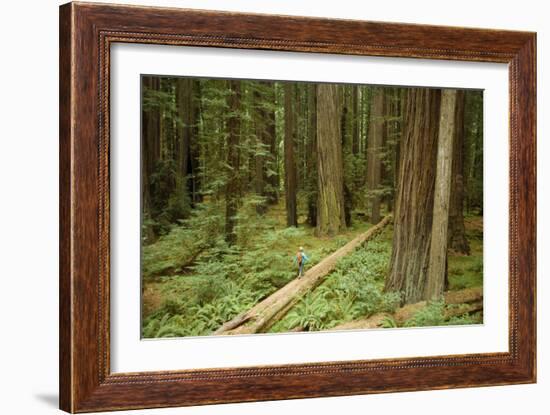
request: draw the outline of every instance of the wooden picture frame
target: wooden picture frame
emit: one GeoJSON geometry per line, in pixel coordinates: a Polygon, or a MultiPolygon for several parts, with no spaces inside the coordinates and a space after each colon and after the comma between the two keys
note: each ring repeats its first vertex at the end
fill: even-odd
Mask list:
{"type": "Polygon", "coordinates": [[[69,412],[83,412],[328,396],[526,383],[536,381],[536,155],[536,33],[280,16],[100,4],[70,3],[60,7],[60,408],[69,412]],[[110,373],[109,301],[109,236],[109,78],[110,46],[116,42],[309,52],[320,53],[507,63],[509,67],[510,142],[509,331],[509,352],[412,358],[297,364],[276,366],[135,373],[110,373]]]}

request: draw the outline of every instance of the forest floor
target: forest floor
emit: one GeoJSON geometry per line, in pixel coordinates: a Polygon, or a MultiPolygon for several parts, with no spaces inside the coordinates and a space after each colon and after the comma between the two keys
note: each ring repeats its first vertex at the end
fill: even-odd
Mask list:
{"type": "MultiPolygon", "coordinates": [[[[304,296],[286,315],[271,328],[269,332],[306,331],[327,330],[358,319],[378,314],[390,314],[395,312],[400,304],[400,298],[393,293],[383,293],[383,287],[391,252],[393,229],[391,224],[372,240],[339,262],[337,267],[318,288],[304,296]]],[[[450,252],[448,262],[449,292],[455,292],[466,289],[483,287],[482,217],[471,216],[465,219],[467,237],[472,253],[468,256],[450,252]]],[[[477,311],[472,314],[459,315],[449,319],[444,316],[446,311],[444,302],[430,304],[406,320],[398,322],[391,318],[383,322],[381,327],[392,327],[403,326],[410,327],[472,324],[483,323],[483,311],[477,311]]]]}
{"type": "MultiPolygon", "coordinates": [[[[186,245],[185,237],[175,237],[171,234],[144,248],[144,276],[142,287],[142,337],[173,337],[210,334],[224,323],[246,310],[282,287],[296,277],[297,271],[293,261],[296,251],[302,245],[310,258],[306,270],[371,227],[362,217],[354,217],[353,226],[335,238],[319,238],[314,235],[314,228],[304,225],[305,217],[299,218],[300,226],[296,228],[285,228],[285,211],[282,203],[271,208],[258,226],[249,223],[253,230],[245,229],[241,247],[229,249],[215,245],[192,254],[192,262],[178,254],[186,245]],[[178,268],[178,262],[185,265],[178,268]],[[156,266],[162,261],[163,267],[156,266]]],[[[270,332],[326,330],[346,322],[381,312],[393,312],[399,306],[400,298],[394,293],[383,293],[383,283],[391,253],[392,229],[391,224],[374,239],[341,260],[320,286],[305,296],[278,322],[271,328],[270,332]]],[[[482,286],[482,217],[466,217],[466,230],[472,253],[468,256],[450,254],[448,266],[450,291],[482,286]]],[[[442,319],[442,309],[436,305],[404,325],[432,325],[449,324],[442,319]]],[[[455,318],[450,324],[470,324],[482,322],[482,313],[455,318]]],[[[386,326],[393,327],[394,323],[389,321],[386,326]]]]}

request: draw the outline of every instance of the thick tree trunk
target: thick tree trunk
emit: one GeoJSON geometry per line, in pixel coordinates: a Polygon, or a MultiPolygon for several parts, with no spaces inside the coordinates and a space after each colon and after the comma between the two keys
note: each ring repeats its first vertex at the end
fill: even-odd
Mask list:
{"type": "Polygon", "coordinates": [[[429,262],[425,293],[424,298],[428,300],[439,299],[443,294],[444,289],[447,263],[447,256],[449,213],[449,206],[451,190],[451,176],[453,160],[453,139],[455,128],[456,90],[447,89],[442,91],[441,102],[437,160],[435,190],[434,195],[433,218],[431,236],[429,262]]]}
{"type": "Polygon", "coordinates": [[[317,200],[318,196],[317,169],[317,107],[316,109],[317,96],[316,85],[312,83],[308,87],[308,143],[306,151],[307,188],[308,223],[315,227],[317,224],[317,200]]]}
{"type": "Polygon", "coordinates": [[[239,315],[216,330],[213,334],[246,334],[266,332],[274,323],[284,317],[289,310],[306,294],[323,282],[325,278],[335,267],[338,261],[381,232],[386,225],[390,223],[392,216],[386,216],[380,223],[374,226],[364,233],[358,236],[311,268],[300,278],[295,279],[247,311],[239,315]]]}
{"type": "Polygon", "coordinates": [[[402,292],[404,303],[413,303],[424,299],[425,285],[428,266],[431,235],[438,133],[441,91],[427,88],[411,88],[406,93],[405,103],[403,111],[403,132],[400,150],[401,155],[395,207],[394,230],[391,261],[384,290],[402,292]]]}
{"type": "Polygon", "coordinates": [[[325,235],[334,236],[345,228],[343,168],[340,122],[338,107],[338,86],[330,84],[318,84],[317,89],[317,162],[318,174],[317,235],[325,235]]]}
{"type": "Polygon", "coordinates": [[[240,153],[238,148],[240,139],[240,97],[241,93],[240,88],[241,81],[229,81],[229,84],[231,93],[228,98],[230,115],[227,124],[228,129],[227,142],[227,157],[228,173],[225,198],[226,199],[225,238],[229,245],[236,244],[237,236],[234,230],[236,223],[236,216],[238,209],[238,200],[240,188],[240,153]]]}
{"type": "Polygon", "coordinates": [[[380,204],[381,196],[375,193],[379,190],[381,175],[381,162],[380,153],[383,142],[384,130],[384,121],[383,117],[384,105],[384,89],[381,87],[374,87],[371,105],[367,154],[367,181],[368,191],[372,193],[369,198],[371,208],[370,223],[377,223],[380,219],[380,204]]]}
{"type": "Polygon", "coordinates": [[[285,126],[284,149],[285,186],[285,195],[287,222],[287,226],[298,227],[297,216],[297,202],[296,198],[297,184],[297,178],[296,165],[294,155],[294,127],[293,98],[293,85],[288,82],[284,84],[284,122],[285,126]]]}
{"type": "Polygon", "coordinates": [[[449,248],[459,254],[470,255],[470,249],[468,241],[466,238],[463,209],[464,209],[464,169],[465,137],[464,119],[465,101],[465,92],[458,90],[456,100],[455,122],[453,146],[453,156],[450,209],[449,214],[449,248]]]}

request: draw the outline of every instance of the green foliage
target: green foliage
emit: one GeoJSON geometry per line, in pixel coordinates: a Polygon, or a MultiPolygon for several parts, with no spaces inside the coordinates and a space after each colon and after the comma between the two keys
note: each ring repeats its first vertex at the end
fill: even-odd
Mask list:
{"type": "Polygon", "coordinates": [[[310,331],[320,330],[326,327],[324,322],[329,312],[330,306],[325,296],[317,294],[317,295],[306,296],[305,298],[301,299],[297,306],[288,314],[288,324],[291,328],[298,327],[310,331]]]}
{"type": "MultiPolygon", "coordinates": [[[[305,246],[310,261],[306,265],[306,271],[368,227],[364,220],[371,196],[381,196],[384,209],[392,203],[402,119],[400,111],[390,110],[401,107],[404,89],[387,87],[385,99],[390,111],[383,116],[386,126],[384,145],[375,150],[382,163],[383,174],[377,187],[369,190],[365,181],[372,86],[340,86],[346,116],[341,117],[343,169],[346,211],[352,210],[352,227],[335,238],[315,238],[313,228],[304,225],[307,213],[313,217],[318,184],[314,149],[315,125],[311,124],[315,89],[301,82],[291,87],[298,189],[299,228],[286,228],[284,203],[276,204],[274,195],[280,194],[284,175],[285,94],[282,82],[239,80],[238,105],[229,107],[235,92],[228,80],[195,78],[183,84],[179,78],[161,77],[153,82],[144,82],[142,105],[145,131],[150,135],[145,142],[155,150],[146,153],[147,199],[143,206],[142,237],[142,268],[144,295],[143,336],[148,337],[167,337],[209,334],[220,325],[296,278],[297,269],[292,260],[299,246],[305,246]],[[238,206],[233,231],[236,236],[236,244],[230,247],[225,240],[227,184],[230,177],[238,178],[238,206]],[[228,119],[239,117],[238,144],[228,143],[228,119]],[[238,153],[239,163],[228,161],[229,146],[238,153]]],[[[340,323],[382,312],[392,313],[400,302],[399,294],[382,292],[391,250],[391,231],[389,227],[383,234],[341,260],[320,287],[303,297],[272,330],[282,332],[299,326],[307,330],[328,329],[340,323]]],[[[467,93],[465,158],[466,208],[477,214],[482,211],[483,169],[483,99],[479,92],[467,93]]],[[[472,256],[449,258],[449,277],[451,290],[482,285],[482,226],[477,234],[471,234],[472,256]]],[[[433,305],[426,312],[415,317],[415,325],[439,323],[437,311],[433,305]]],[[[458,325],[476,319],[466,315],[451,320],[458,325]]],[[[382,323],[386,327],[395,327],[395,320],[388,318],[382,323]]]]}
{"type": "MultiPolygon", "coordinates": [[[[208,335],[225,322],[245,311],[296,277],[296,270],[292,260],[297,246],[304,245],[311,260],[306,264],[309,268],[349,240],[351,235],[320,241],[313,236],[313,228],[278,228],[278,219],[273,211],[263,219],[255,212],[254,201],[250,199],[250,204],[240,211],[241,220],[247,222],[238,230],[243,246],[229,247],[223,239],[223,218],[213,200],[201,207],[179,226],[174,227],[167,235],[161,237],[157,243],[144,247],[144,270],[159,275],[158,269],[174,269],[189,260],[193,253],[200,252],[192,262],[176,272],[174,276],[159,277],[161,302],[144,320],[142,337],[168,337],[208,335]]],[[[290,310],[288,314],[271,328],[270,332],[285,332],[298,328],[311,331],[330,329],[338,324],[384,312],[391,314],[398,308],[401,300],[399,293],[383,293],[383,286],[391,251],[392,226],[388,226],[381,234],[339,261],[335,269],[317,289],[307,294],[290,310]]],[[[458,287],[462,278],[470,286],[480,286],[482,266],[481,245],[473,238],[471,257],[449,257],[449,271],[452,288],[458,287]]],[[[403,325],[407,327],[473,324],[482,322],[482,314],[455,317],[445,322],[443,303],[432,303],[403,325]]],[[[392,317],[386,317],[381,327],[392,328],[398,325],[392,317]]],[[[365,231],[359,227],[356,232],[365,231]]]]}
{"type": "Polygon", "coordinates": [[[178,221],[188,217],[191,211],[189,197],[185,187],[186,185],[184,179],[178,174],[176,164],[173,160],[160,160],[156,163],[154,172],[150,175],[151,199],[151,204],[149,214],[154,220],[149,223],[156,235],[163,235],[170,231],[171,225],[178,221]]]}
{"type": "Polygon", "coordinates": [[[256,235],[261,234],[265,231],[275,227],[275,223],[271,220],[267,220],[261,215],[257,213],[257,207],[265,204],[266,198],[255,194],[251,194],[243,198],[241,202],[241,206],[236,216],[236,225],[234,230],[237,235],[238,244],[242,249],[246,249],[250,247],[253,240],[249,235],[256,235]]]}
{"type": "Polygon", "coordinates": [[[483,254],[482,245],[484,236],[475,229],[467,229],[467,235],[471,250],[471,254],[467,256],[463,255],[453,255],[449,256],[448,264],[449,290],[457,290],[467,288],[477,287],[483,285],[483,254]]]}
{"type": "Polygon", "coordinates": [[[167,234],[161,236],[156,243],[142,246],[142,277],[147,280],[154,276],[182,272],[182,266],[188,265],[199,254],[207,249],[224,244],[221,231],[224,218],[219,214],[215,204],[203,204],[194,209],[189,219],[182,221],[182,226],[172,226],[167,234]]]}
{"type": "Polygon", "coordinates": [[[415,327],[460,325],[477,324],[481,323],[483,320],[482,312],[471,315],[466,312],[461,315],[445,319],[445,309],[458,309],[462,308],[466,311],[466,305],[459,305],[445,306],[444,301],[430,302],[428,306],[418,311],[411,319],[407,320],[404,324],[405,327],[415,327]]]}
{"type": "MultiPolygon", "coordinates": [[[[161,113],[168,118],[176,118],[177,110],[176,104],[173,95],[170,91],[156,90],[148,88],[144,88],[143,95],[142,107],[144,111],[161,113]]],[[[167,82],[164,78],[162,81],[167,82]]]]}
{"type": "Polygon", "coordinates": [[[173,286],[170,294],[158,309],[144,320],[142,337],[166,337],[207,335],[224,323],[254,305],[257,300],[255,293],[240,286],[227,278],[220,277],[219,271],[205,264],[199,269],[205,274],[190,278],[180,278],[179,285],[173,286]]]}
{"type": "Polygon", "coordinates": [[[383,293],[383,283],[391,249],[388,238],[389,233],[384,233],[338,262],[336,268],[316,290],[304,296],[296,306],[291,309],[287,316],[273,326],[271,332],[283,332],[299,327],[312,331],[328,329],[338,324],[360,318],[364,318],[379,312],[393,312],[399,306],[400,298],[398,293],[383,293]]]}
{"type": "Polygon", "coordinates": [[[444,311],[445,307],[444,301],[435,301],[428,304],[428,306],[421,309],[410,319],[405,322],[404,325],[406,327],[415,327],[436,326],[445,325],[444,311]]]}
{"type": "Polygon", "coordinates": [[[474,314],[465,314],[461,316],[451,317],[445,324],[450,326],[457,325],[462,325],[479,324],[483,322],[483,312],[479,312],[474,314]]]}
{"type": "Polygon", "coordinates": [[[394,318],[390,316],[387,316],[383,319],[381,327],[384,328],[397,328],[398,326],[398,325],[394,318]]]}
{"type": "MultiPolygon", "coordinates": [[[[284,217],[280,218],[276,207],[265,216],[258,215],[255,210],[256,198],[246,197],[238,213],[240,223],[236,229],[239,243],[232,247],[227,245],[223,237],[224,220],[223,213],[223,201],[211,199],[195,208],[188,219],[182,221],[156,242],[142,248],[142,267],[146,284],[154,282],[160,302],[148,306],[152,311],[144,316],[142,333],[144,337],[163,337],[208,335],[222,324],[244,311],[286,284],[296,277],[296,266],[293,262],[294,255],[299,246],[305,246],[310,261],[306,265],[306,270],[347,242],[358,232],[363,232],[365,228],[358,228],[352,233],[329,240],[317,240],[313,228],[281,228],[280,224],[284,217]]],[[[353,303],[355,297],[342,292],[333,294],[340,297],[334,302],[325,288],[320,287],[321,296],[303,306],[297,325],[305,324],[312,331],[323,327],[324,322],[332,319],[343,320],[349,315],[358,315],[357,307],[353,303]],[[329,300],[335,304],[330,307],[331,316],[316,317],[329,300]]]]}

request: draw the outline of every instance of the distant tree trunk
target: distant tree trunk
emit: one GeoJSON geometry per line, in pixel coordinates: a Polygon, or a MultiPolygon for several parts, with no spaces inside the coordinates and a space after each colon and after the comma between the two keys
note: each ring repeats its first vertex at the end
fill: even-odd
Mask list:
{"type": "MultiPolygon", "coordinates": [[[[151,195],[152,191],[151,180],[151,176],[154,172],[156,162],[158,157],[157,152],[157,143],[159,139],[160,128],[159,123],[159,114],[157,109],[142,110],[142,140],[141,163],[142,185],[141,191],[142,205],[142,209],[144,217],[152,218],[152,206],[151,195]]],[[[158,79],[151,77],[143,77],[142,80],[144,90],[154,91],[158,90],[158,79]]],[[[152,226],[145,227],[145,237],[149,242],[153,242],[156,238],[154,230],[152,226]]]]}
{"type": "Polygon", "coordinates": [[[391,258],[388,276],[385,285],[385,291],[397,291],[403,293],[403,303],[414,303],[424,299],[426,277],[428,269],[431,237],[433,207],[441,91],[427,88],[412,88],[407,91],[403,111],[403,131],[400,149],[400,163],[394,217],[394,229],[391,258]]]}
{"type": "Polygon", "coordinates": [[[353,194],[345,180],[344,181],[344,188],[343,192],[344,196],[344,213],[345,223],[346,227],[350,227],[352,224],[353,197],[353,194]]]}
{"type": "Polygon", "coordinates": [[[234,230],[236,223],[236,216],[238,209],[238,200],[240,189],[239,171],[240,167],[240,154],[239,150],[240,132],[240,115],[238,114],[240,110],[240,97],[241,93],[240,88],[241,81],[229,81],[230,93],[228,100],[230,116],[227,122],[228,131],[227,140],[227,156],[228,174],[225,197],[226,201],[225,238],[228,244],[232,245],[236,243],[237,236],[234,230]]]}
{"type": "Polygon", "coordinates": [[[453,138],[455,129],[456,90],[442,90],[441,102],[436,174],[433,214],[428,271],[424,298],[428,300],[441,299],[444,290],[446,273],[449,217],[449,206],[451,191],[451,177],[453,162],[453,138]]]}
{"type": "Polygon", "coordinates": [[[352,107],[353,111],[352,122],[352,155],[357,156],[360,151],[359,147],[360,143],[360,121],[359,117],[360,113],[360,105],[359,88],[356,84],[352,88],[352,107]]]}
{"type": "Polygon", "coordinates": [[[243,115],[245,115],[241,120],[242,139],[240,144],[244,150],[241,153],[241,158],[243,163],[243,167],[241,173],[241,190],[242,194],[255,191],[255,155],[256,143],[255,124],[254,91],[249,82],[241,81],[241,105],[243,109],[243,115]]]}
{"type": "Polygon", "coordinates": [[[296,175],[297,179],[296,183],[297,191],[302,190],[305,183],[305,163],[306,159],[305,154],[305,140],[307,136],[304,131],[305,127],[305,113],[306,107],[302,100],[302,84],[296,84],[294,87],[294,115],[293,119],[294,129],[294,143],[295,153],[296,175]]]}
{"type": "Polygon", "coordinates": [[[471,213],[476,207],[480,210],[474,213],[483,215],[483,96],[481,91],[465,91],[466,97],[465,123],[468,131],[466,139],[467,146],[465,165],[464,184],[466,204],[466,210],[471,213]]]}
{"type": "Polygon", "coordinates": [[[193,80],[189,78],[178,78],[176,88],[176,105],[179,118],[181,122],[178,129],[179,143],[177,150],[178,155],[177,160],[179,181],[178,186],[182,187],[181,191],[183,195],[188,195],[190,200],[190,173],[192,172],[190,160],[191,156],[191,146],[194,124],[193,95],[193,80]]]}
{"type": "MultiPolygon", "coordinates": [[[[362,152],[364,155],[365,160],[368,160],[368,144],[370,132],[370,116],[371,106],[373,91],[373,87],[368,86],[364,88],[361,95],[362,101],[362,110],[361,114],[363,129],[363,141],[362,152]]],[[[367,178],[367,174],[363,175],[364,181],[360,184],[366,185],[368,181],[367,178]]]]}
{"type": "Polygon", "coordinates": [[[292,83],[286,82],[284,85],[284,122],[285,126],[284,147],[285,188],[285,196],[287,220],[287,226],[298,227],[297,216],[297,202],[296,198],[297,184],[297,178],[296,165],[294,155],[294,127],[293,98],[293,87],[292,83]]]}
{"type": "Polygon", "coordinates": [[[191,201],[193,205],[202,202],[203,198],[201,192],[200,152],[200,148],[198,140],[199,136],[199,121],[201,117],[201,107],[195,99],[195,96],[201,97],[201,89],[200,82],[194,80],[192,85],[193,93],[191,99],[191,105],[193,113],[192,124],[192,131],[190,145],[190,185],[191,201]]]}
{"type": "MultiPolygon", "coordinates": [[[[176,151],[175,147],[177,143],[177,135],[176,118],[171,115],[167,117],[165,135],[166,133],[166,155],[169,160],[175,160],[176,155],[176,151]]],[[[177,82],[177,78],[167,78],[165,81],[165,91],[169,97],[170,105],[176,105],[176,100],[175,87],[177,82]]]]}
{"type": "MultiPolygon", "coordinates": [[[[165,115],[163,105],[159,105],[158,113],[159,121],[158,149],[158,160],[166,160],[165,148],[166,150],[165,139],[165,115]]],[[[165,83],[166,85],[165,79],[161,78],[157,78],[158,82],[158,89],[161,93],[165,93],[165,83]]]]}
{"type": "Polygon", "coordinates": [[[387,204],[388,213],[393,211],[395,180],[395,160],[397,139],[398,133],[396,120],[398,116],[397,107],[397,99],[396,94],[397,88],[390,88],[386,90],[385,107],[384,112],[386,116],[385,127],[385,134],[384,141],[385,153],[389,155],[383,168],[385,185],[389,188],[389,190],[384,198],[387,204]]]}
{"type": "Polygon", "coordinates": [[[195,102],[194,95],[199,84],[189,78],[178,78],[176,84],[176,104],[178,116],[181,122],[177,129],[178,141],[178,145],[175,150],[176,155],[175,160],[178,166],[178,181],[177,186],[183,187],[179,190],[188,198],[191,206],[203,200],[199,191],[200,178],[199,180],[199,159],[198,130],[197,121],[200,116],[200,107],[195,102]]]}
{"type": "Polygon", "coordinates": [[[465,255],[470,255],[470,249],[469,244],[466,238],[464,219],[464,164],[465,142],[465,117],[465,95],[464,91],[458,90],[456,96],[456,103],[455,120],[453,144],[453,154],[450,209],[449,214],[449,248],[458,253],[465,255]]]}
{"type": "MultiPolygon", "coordinates": [[[[341,131],[342,143],[341,141],[343,165],[347,167],[353,167],[345,165],[346,163],[345,155],[352,152],[353,128],[352,120],[353,118],[353,109],[351,91],[350,87],[345,85],[340,87],[341,94],[340,98],[342,103],[341,120],[341,131]]],[[[346,177],[344,177],[343,191],[344,199],[344,210],[345,226],[351,226],[353,203],[353,195],[350,189],[351,183],[346,183],[346,177]]]]}
{"type": "MultiPolygon", "coordinates": [[[[159,106],[152,111],[151,116],[151,127],[153,130],[153,136],[151,136],[152,140],[153,140],[152,149],[153,168],[156,168],[157,161],[161,160],[161,112],[159,106]]],[[[151,77],[151,89],[156,92],[160,91],[160,78],[155,76],[151,77]]]]}
{"type": "Polygon", "coordinates": [[[394,143],[393,160],[392,159],[393,167],[393,177],[392,200],[392,210],[393,212],[396,201],[396,196],[399,176],[400,156],[400,151],[403,129],[403,122],[402,117],[403,103],[405,95],[405,91],[401,88],[395,88],[394,99],[394,107],[392,111],[392,117],[394,117],[394,121],[392,121],[393,128],[392,129],[392,135],[394,143]]]}
{"type": "Polygon", "coordinates": [[[477,123],[475,139],[475,154],[473,164],[472,162],[473,168],[472,183],[474,186],[474,190],[470,193],[475,196],[475,206],[479,208],[478,214],[483,216],[483,113],[481,108],[481,111],[477,111],[477,123]]]}
{"type": "Polygon", "coordinates": [[[380,151],[383,143],[384,129],[384,121],[383,117],[384,105],[384,89],[381,87],[374,87],[370,114],[368,143],[367,154],[367,181],[368,191],[371,192],[370,200],[371,208],[370,222],[374,224],[378,223],[381,217],[380,212],[380,204],[381,196],[375,193],[379,190],[381,175],[381,164],[380,151]]]}
{"type": "Polygon", "coordinates": [[[317,184],[317,108],[316,85],[312,83],[308,87],[308,143],[306,153],[306,166],[308,181],[307,196],[308,218],[308,222],[310,225],[315,227],[317,224],[317,199],[318,195],[317,184]]]}
{"type": "Polygon", "coordinates": [[[341,104],[340,121],[341,140],[341,144],[343,149],[348,146],[348,132],[349,106],[349,102],[347,90],[348,89],[346,85],[339,86],[340,93],[339,94],[339,100],[341,104]]]}
{"type": "MultiPolygon", "coordinates": [[[[149,112],[145,110],[142,105],[141,114],[142,119],[141,126],[141,145],[142,149],[141,154],[141,194],[142,212],[145,216],[150,213],[150,182],[149,177],[151,173],[149,158],[151,151],[149,140],[150,117],[149,112]]],[[[151,83],[150,78],[145,76],[141,78],[143,94],[151,87],[151,83]]]]}
{"type": "Polygon", "coordinates": [[[392,112],[393,97],[392,96],[392,88],[384,88],[383,95],[382,126],[382,143],[379,153],[378,151],[381,166],[380,171],[380,183],[379,188],[383,188],[386,190],[380,198],[382,203],[386,204],[388,213],[393,210],[392,201],[392,194],[387,191],[392,184],[393,178],[393,173],[388,155],[393,152],[393,145],[391,136],[392,132],[391,130],[392,126],[390,121],[393,115],[392,112]]]}
{"type": "Polygon", "coordinates": [[[318,84],[317,89],[317,162],[318,172],[317,235],[326,235],[333,236],[345,228],[344,203],[342,147],[341,143],[340,118],[338,112],[338,86],[331,84],[318,84]]]}
{"type": "MultiPolygon", "coordinates": [[[[267,114],[262,105],[262,98],[259,91],[255,90],[253,95],[254,103],[253,105],[256,110],[254,115],[255,131],[254,171],[254,183],[255,193],[262,198],[265,196],[265,165],[264,148],[266,145],[266,128],[265,124],[267,120],[267,114]]],[[[261,215],[265,213],[267,208],[265,202],[261,201],[256,206],[256,212],[261,215]]]]}
{"type": "MultiPolygon", "coordinates": [[[[266,180],[269,184],[268,189],[266,192],[267,202],[272,205],[277,204],[278,202],[279,176],[277,173],[278,153],[276,130],[275,109],[266,110],[267,115],[266,118],[266,144],[268,145],[269,155],[267,162],[266,171],[269,170],[270,173],[267,175],[266,180]]],[[[271,84],[269,97],[270,95],[272,102],[275,106],[275,86],[271,84]]]]}
{"type": "MultiPolygon", "coordinates": [[[[255,157],[255,177],[254,181],[255,187],[255,193],[260,197],[264,197],[265,192],[264,179],[264,168],[263,155],[257,154],[255,157]]],[[[267,208],[264,202],[258,202],[256,206],[256,212],[261,215],[265,214],[267,208]]]]}

